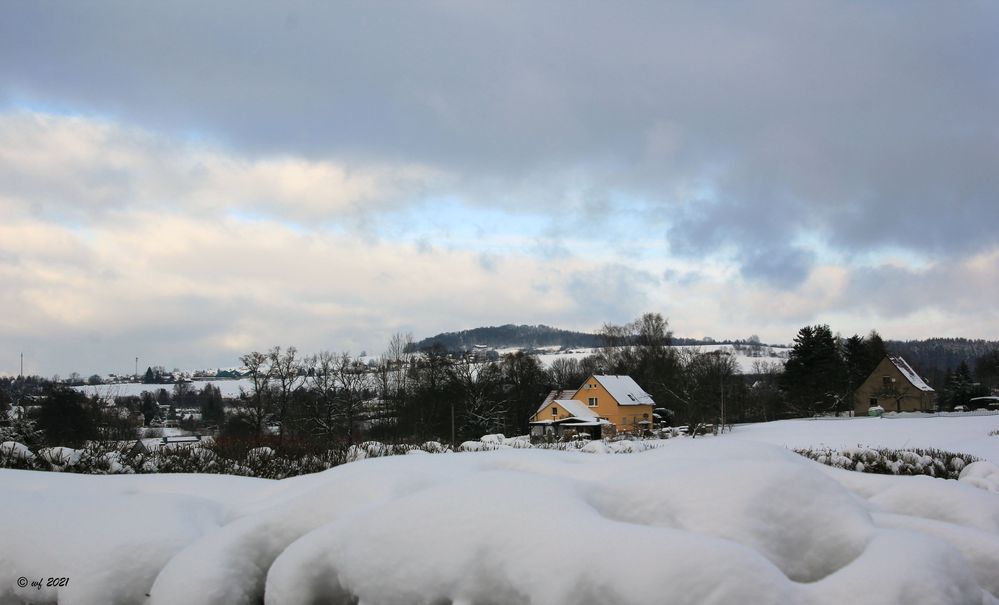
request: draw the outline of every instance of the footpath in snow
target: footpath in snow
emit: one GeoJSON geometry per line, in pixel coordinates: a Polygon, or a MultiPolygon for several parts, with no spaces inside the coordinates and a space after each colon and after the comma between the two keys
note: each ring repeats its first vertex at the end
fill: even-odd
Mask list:
{"type": "Polygon", "coordinates": [[[999,494],[999,472],[991,462],[974,463],[976,482],[863,474],[819,465],[777,445],[751,442],[752,428],[718,438],[679,439],[642,453],[605,455],[523,449],[368,459],[319,473],[279,481],[208,475],[89,476],[14,470],[0,470],[0,603],[43,602],[75,603],[230,604],[364,603],[385,605],[423,603],[511,604],[768,603],[839,604],[852,603],[999,603],[999,494]],[[62,588],[20,587],[19,579],[70,578],[62,588]]]}

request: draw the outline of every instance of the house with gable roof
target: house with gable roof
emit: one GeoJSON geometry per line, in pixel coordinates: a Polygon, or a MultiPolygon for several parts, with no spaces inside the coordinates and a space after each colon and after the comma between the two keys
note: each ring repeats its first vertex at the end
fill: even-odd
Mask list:
{"type": "Polygon", "coordinates": [[[937,394],[900,355],[887,355],[854,393],[855,415],[866,416],[872,407],[879,406],[888,412],[919,411],[935,411],[937,403],[937,394]]]}
{"type": "Polygon", "coordinates": [[[607,375],[591,375],[576,391],[552,391],[544,401],[530,420],[531,434],[537,437],[549,435],[559,437],[574,434],[584,433],[593,438],[605,437],[620,432],[640,433],[651,428],[655,403],[650,395],[646,392],[629,376],[607,375]]]}

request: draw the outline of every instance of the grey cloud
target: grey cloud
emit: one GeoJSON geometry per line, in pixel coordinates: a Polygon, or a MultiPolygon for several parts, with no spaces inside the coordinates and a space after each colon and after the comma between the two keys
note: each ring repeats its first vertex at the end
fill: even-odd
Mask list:
{"type": "Polygon", "coordinates": [[[910,269],[887,265],[857,269],[852,272],[847,286],[846,297],[852,308],[886,317],[904,317],[921,310],[931,308],[949,314],[972,317],[977,321],[994,321],[999,318],[999,312],[992,302],[999,298],[999,254],[986,257],[939,263],[920,269],[910,269]]]}
{"type": "Polygon", "coordinates": [[[480,267],[485,271],[491,273],[495,273],[497,260],[496,256],[492,254],[480,253],[477,260],[480,267]]]}
{"type": "Polygon", "coordinates": [[[650,273],[618,264],[611,264],[596,269],[576,272],[568,277],[565,288],[566,293],[574,303],[575,311],[567,318],[575,322],[580,318],[605,318],[604,321],[619,322],[630,321],[648,308],[648,293],[651,288],[659,284],[659,279],[650,273]]]}
{"type": "Polygon", "coordinates": [[[747,278],[763,280],[771,285],[781,287],[792,287],[801,283],[807,278],[815,260],[815,254],[810,251],[799,246],[778,244],[771,246],[767,246],[747,251],[742,260],[742,275],[747,278]]]}
{"type": "MultiPolygon", "coordinates": [[[[868,3],[767,2],[744,6],[707,2],[657,4],[479,3],[246,5],[242,3],[177,3],[146,5],[107,2],[59,6],[22,2],[9,7],[0,26],[0,102],[62,107],[108,115],[155,129],[204,136],[250,153],[288,153],[368,161],[414,161],[465,176],[452,186],[478,203],[535,204],[539,194],[554,215],[566,212],[566,191],[588,186],[640,195],[673,217],[680,201],[698,205],[696,191],[708,186],[722,205],[705,220],[681,211],[677,220],[685,230],[719,230],[728,244],[748,251],[744,273],[769,275],[768,267],[748,264],[760,242],[789,241],[804,229],[815,231],[843,250],[899,246],[942,254],[971,251],[991,240],[987,225],[999,222],[999,170],[999,6],[987,3],[961,5],[868,3]],[[782,217],[774,225],[745,215],[773,213],[775,204],[782,217]]],[[[710,249],[705,243],[686,246],[693,255],[710,249]]],[[[789,281],[802,269],[792,263],[789,281]]]]}

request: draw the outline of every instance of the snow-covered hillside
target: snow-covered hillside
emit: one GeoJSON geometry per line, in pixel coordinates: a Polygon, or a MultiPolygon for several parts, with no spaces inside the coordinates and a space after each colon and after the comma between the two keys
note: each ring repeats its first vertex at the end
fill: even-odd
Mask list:
{"type": "Polygon", "coordinates": [[[200,475],[91,476],[0,470],[0,536],[0,603],[34,602],[89,603],[379,603],[832,603],[999,603],[999,493],[999,469],[990,462],[974,463],[975,481],[872,475],[826,467],[765,441],[802,444],[867,442],[873,446],[908,439],[930,446],[931,433],[991,439],[998,417],[968,419],[808,421],[740,427],[725,436],[671,440],[643,453],[611,455],[529,450],[398,456],[351,463],[326,472],[279,481],[200,475]],[[18,579],[70,577],[68,585],[58,589],[19,587],[18,579]],[[845,436],[851,426],[862,436],[856,440],[845,436]],[[907,422],[923,422],[926,428],[906,427],[907,422]]]}
{"type": "MultiPolygon", "coordinates": [[[[783,364],[790,349],[783,347],[775,347],[762,344],[754,354],[747,346],[738,351],[733,345],[711,344],[713,345],[682,345],[673,347],[679,352],[694,351],[705,353],[719,351],[732,355],[741,373],[746,374],[754,373],[756,369],[757,362],[783,364]]],[[[538,351],[538,360],[547,367],[551,365],[556,359],[568,359],[573,358],[578,360],[598,353],[600,349],[590,348],[579,348],[568,350],[562,350],[558,347],[540,347],[538,351]]],[[[513,353],[521,350],[514,348],[496,350],[500,354],[513,353]]]]}
{"type": "MultiPolygon", "coordinates": [[[[174,384],[114,383],[99,385],[86,385],[74,387],[89,396],[97,396],[108,399],[117,397],[138,396],[145,392],[155,393],[160,389],[165,389],[172,394],[174,388],[174,384]]],[[[217,380],[199,380],[188,383],[189,387],[196,390],[202,390],[206,384],[210,384],[219,389],[224,398],[238,398],[241,392],[252,392],[252,381],[248,379],[219,379],[217,380]]]]}
{"type": "MultiPolygon", "coordinates": [[[[754,373],[756,362],[784,364],[788,349],[779,347],[762,346],[757,356],[749,355],[748,350],[736,351],[732,345],[691,345],[675,347],[679,350],[696,350],[702,352],[721,350],[733,356],[741,373],[745,374],[754,373]]],[[[173,390],[173,384],[112,383],[99,385],[84,385],[73,387],[90,396],[96,395],[107,398],[130,396],[139,396],[144,391],[155,392],[161,389],[173,390]]],[[[252,392],[252,382],[248,379],[210,379],[191,382],[191,387],[200,390],[207,384],[211,384],[220,390],[224,398],[238,398],[241,392],[252,392]]],[[[595,354],[599,350],[585,348],[561,351],[559,347],[545,347],[538,349],[538,359],[543,366],[548,367],[557,359],[580,359],[595,354]]],[[[498,354],[514,353],[521,349],[499,349],[498,354]]],[[[362,356],[359,360],[365,363],[376,359],[362,356]]]]}

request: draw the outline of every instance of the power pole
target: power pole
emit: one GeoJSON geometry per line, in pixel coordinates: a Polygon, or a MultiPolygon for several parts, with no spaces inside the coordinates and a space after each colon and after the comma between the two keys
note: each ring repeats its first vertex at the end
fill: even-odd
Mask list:
{"type": "Polygon", "coordinates": [[[24,352],[20,353],[20,369],[19,376],[23,378],[23,353],[24,352]]]}
{"type": "Polygon", "coordinates": [[[720,388],[721,426],[721,432],[724,433],[725,429],[725,412],[724,389],[724,375],[721,370],[721,366],[719,363],[720,388]]]}
{"type": "Polygon", "coordinates": [[[135,359],[135,376],[137,379],[138,375],[138,362],[139,358],[137,356],[135,359]]]}
{"type": "Polygon", "coordinates": [[[720,404],[720,423],[721,425],[719,433],[723,433],[725,429],[725,413],[724,390],[724,373],[722,365],[722,355],[728,356],[728,353],[720,349],[708,353],[716,357],[719,376],[720,404]]]}

